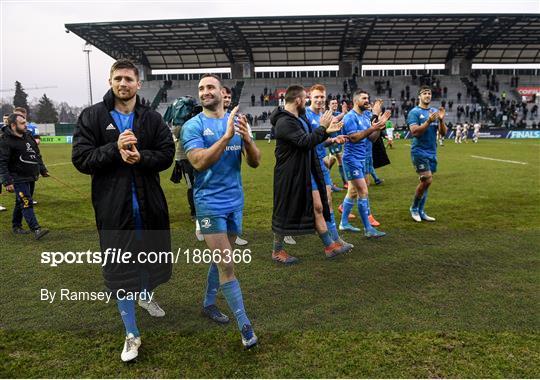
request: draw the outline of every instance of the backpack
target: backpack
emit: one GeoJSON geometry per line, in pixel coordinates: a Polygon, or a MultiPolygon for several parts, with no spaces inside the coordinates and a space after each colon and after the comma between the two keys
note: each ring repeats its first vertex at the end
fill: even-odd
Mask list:
{"type": "Polygon", "coordinates": [[[168,107],[163,117],[164,121],[173,125],[182,125],[191,118],[201,111],[201,107],[197,105],[196,101],[193,97],[189,96],[184,96],[179,98],[178,98],[170,105],[168,107]]]}

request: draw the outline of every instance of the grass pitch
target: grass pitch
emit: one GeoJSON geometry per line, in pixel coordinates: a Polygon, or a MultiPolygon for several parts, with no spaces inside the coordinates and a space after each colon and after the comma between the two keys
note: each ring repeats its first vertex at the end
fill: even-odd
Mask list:
{"type": "MultiPolygon", "coordinates": [[[[370,242],[360,235],[344,234],[344,239],[355,244],[354,252],[331,261],[324,259],[320,241],[315,235],[298,238],[297,246],[287,246],[289,252],[302,260],[299,266],[281,267],[270,261],[273,159],[273,145],[258,141],[264,157],[260,169],[243,168],[245,198],[244,229],[254,260],[237,268],[247,312],[260,339],[260,347],[250,352],[243,351],[235,322],[222,328],[199,316],[208,265],[176,263],[171,281],[157,289],[156,297],[167,314],[163,319],[153,319],[139,308],[137,314],[143,342],[137,362],[126,365],[119,360],[125,333],[115,305],[98,302],[40,301],[40,288],[86,291],[103,290],[100,266],[89,264],[66,264],[53,268],[40,263],[41,251],[82,251],[99,249],[90,199],[90,178],[77,172],[70,162],[71,145],[42,145],[42,152],[51,174],[71,186],[65,187],[52,178],[39,179],[36,188],[36,213],[41,224],[52,232],[38,243],[29,236],[11,235],[12,194],[2,193],[0,203],[10,209],[0,214],[0,266],[2,275],[0,325],[0,377],[540,377],[539,303],[540,285],[540,142],[528,140],[482,140],[477,144],[447,144],[439,149],[439,166],[425,209],[438,220],[434,223],[414,223],[407,212],[418,179],[409,160],[410,141],[397,141],[395,150],[388,150],[392,164],[377,171],[386,183],[370,188],[370,204],[388,237],[370,242]],[[526,162],[521,164],[487,159],[526,162]]],[[[204,248],[195,239],[185,195],[187,185],[170,183],[170,169],[162,174],[162,184],[169,204],[174,248],[204,248]]],[[[334,193],[335,209],[345,193],[334,193]]],[[[230,315],[224,299],[219,295],[218,304],[230,315]]],[[[335,167],[332,172],[335,181],[339,176],[335,167]]]]}

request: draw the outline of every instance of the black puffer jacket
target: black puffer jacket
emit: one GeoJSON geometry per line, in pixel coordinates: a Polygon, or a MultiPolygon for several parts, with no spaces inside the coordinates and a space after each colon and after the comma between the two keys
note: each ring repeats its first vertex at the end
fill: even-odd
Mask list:
{"type": "MultiPolygon", "coordinates": [[[[114,109],[114,94],[109,90],[101,102],[85,109],[79,117],[73,138],[72,162],[79,171],[92,176],[92,199],[102,252],[110,248],[117,248],[134,253],[141,251],[167,252],[171,250],[168,207],[160,182],[159,172],[168,169],[173,161],[175,148],[171,133],[160,114],[141,104],[137,95],[133,131],[138,140],[137,145],[141,158],[139,163],[132,165],[125,163],[122,159],[117,146],[119,131],[109,112],[114,109]],[[144,231],[135,231],[135,222],[133,214],[132,191],[134,183],[144,231]]],[[[149,264],[137,261],[133,263],[110,263],[102,268],[106,286],[111,290],[125,289],[132,291],[140,290],[140,282],[144,272],[148,272],[151,289],[169,280],[172,273],[172,262],[149,264]]]]}
{"type": "Polygon", "coordinates": [[[10,126],[4,126],[0,135],[0,182],[6,186],[15,183],[32,182],[37,180],[40,174],[46,173],[47,170],[42,160],[39,148],[31,134],[27,132],[21,137],[15,135],[10,126]]]}
{"type": "Polygon", "coordinates": [[[276,233],[284,235],[294,235],[305,234],[314,232],[315,225],[312,193],[309,189],[311,185],[311,174],[316,181],[323,206],[323,213],[326,220],[330,220],[330,214],[323,173],[315,151],[316,146],[326,140],[329,136],[321,126],[312,130],[309,122],[303,117],[309,128],[310,133],[306,132],[297,117],[286,111],[278,108],[272,114],[270,118],[276,138],[274,178],[274,197],[272,223],[272,230],[276,233]]]}

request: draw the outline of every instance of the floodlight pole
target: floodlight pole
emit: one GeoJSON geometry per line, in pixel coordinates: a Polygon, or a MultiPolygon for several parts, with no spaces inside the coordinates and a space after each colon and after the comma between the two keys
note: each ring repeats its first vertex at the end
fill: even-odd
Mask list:
{"type": "Polygon", "coordinates": [[[83,47],[83,52],[86,53],[87,57],[87,67],[88,83],[89,101],[89,105],[93,105],[92,86],[91,78],[90,59],[90,52],[92,51],[91,46],[89,43],[85,43],[83,47]]]}

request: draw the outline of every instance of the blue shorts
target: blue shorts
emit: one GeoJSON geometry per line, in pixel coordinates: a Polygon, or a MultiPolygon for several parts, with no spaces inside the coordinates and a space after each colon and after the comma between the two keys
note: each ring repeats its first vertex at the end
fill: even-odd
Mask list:
{"type": "Polygon", "coordinates": [[[364,173],[366,165],[364,160],[358,160],[353,163],[343,161],[343,166],[345,177],[348,181],[350,181],[356,179],[360,179],[366,177],[364,173]]]}
{"type": "Polygon", "coordinates": [[[425,157],[412,155],[411,157],[413,165],[415,168],[417,173],[423,172],[430,171],[433,173],[435,173],[437,169],[437,161],[436,157],[425,157]]]}
{"type": "MultiPolygon", "coordinates": [[[[321,168],[323,172],[325,185],[328,186],[332,186],[333,184],[328,168],[326,167],[322,161],[321,162],[321,168]]],[[[311,183],[312,191],[318,191],[318,187],[315,181],[313,175],[311,177],[311,183]]]]}
{"type": "Polygon", "coordinates": [[[367,176],[374,170],[373,165],[373,161],[372,157],[368,157],[365,159],[364,172],[364,176],[367,176]]]}
{"type": "Polygon", "coordinates": [[[243,210],[239,210],[231,213],[221,215],[203,216],[196,215],[199,223],[202,235],[209,234],[226,233],[230,235],[241,235],[242,231],[243,210]]]}

